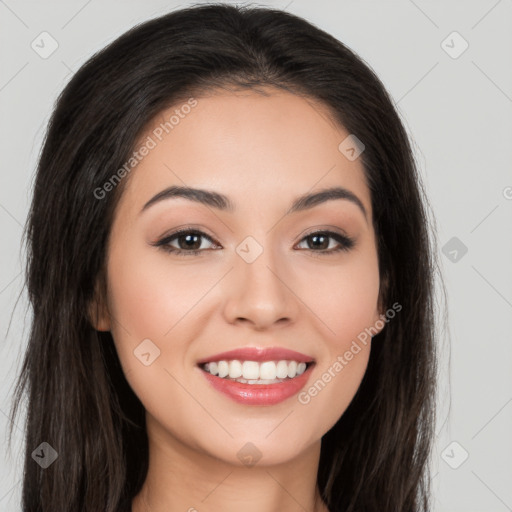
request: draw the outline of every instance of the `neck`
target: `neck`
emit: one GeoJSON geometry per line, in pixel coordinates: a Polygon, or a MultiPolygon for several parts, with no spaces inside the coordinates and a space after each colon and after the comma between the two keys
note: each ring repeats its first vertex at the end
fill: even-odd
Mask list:
{"type": "Polygon", "coordinates": [[[161,432],[148,417],[149,459],[148,472],[143,487],[132,503],[132,512],[201,512],[222,510],[224,512],[258,512],[276,510],[283,512],[302,512],[306,510],[316,512],[329,512],[319,494],[316,482],[320,452],[320,442],[316,443],[297,455],[294,459],[280,464],[263,466],[258,465],[250,466],[233,465],[187,446],[167,433],[161,432]]]}

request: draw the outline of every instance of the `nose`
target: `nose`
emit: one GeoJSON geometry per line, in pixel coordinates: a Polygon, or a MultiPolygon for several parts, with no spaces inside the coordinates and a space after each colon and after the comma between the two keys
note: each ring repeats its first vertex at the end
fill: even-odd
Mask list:
{"type": "Polygon", "coordinates": [[[268,329],[275,325],[285,325],[295,322],[300,308],[300,300],[294,292],[293,274],[283,259],[279,260],[269,249],[265,249],[251,264],[237,255],[235,261],[235,268],[230,273],[229,282],[225,283],[227,287],[226,294],[227,298],[224,308],[224,314],[227,322],[232,324],[241,323],[247,323],[255,330],[259,331],[268,329]]]}

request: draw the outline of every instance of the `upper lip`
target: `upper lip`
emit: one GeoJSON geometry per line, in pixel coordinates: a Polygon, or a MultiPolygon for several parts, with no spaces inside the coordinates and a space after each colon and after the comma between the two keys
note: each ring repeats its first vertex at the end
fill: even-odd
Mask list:
{"type": "Polygon", "coordinates": [[[198,361],[199,365],[209,362],[217,362],[223,360],[230,360],[253,361],[261,362],[268,361],[291,360],[299,362],[313,362],[314,360],[311,356],[295,351],[280,347],[267,347],[263,348],[257,347],[246,347],[242,348],[236,349],[230,351],[224,352],[209,356],[198,361]]]}

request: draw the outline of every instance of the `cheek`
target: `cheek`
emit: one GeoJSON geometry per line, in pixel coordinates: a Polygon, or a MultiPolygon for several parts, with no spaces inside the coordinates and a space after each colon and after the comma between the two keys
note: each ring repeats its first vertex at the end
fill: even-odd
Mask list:
{"type": "Polygon", "coordinates": [[[350,404],[359,388],[367,367],[370,351],[370,344],[357,343],[345,351],[341,351],[338,355],[317,368],[307,387],[300,392],[297,397],[300,409],[299,413],[303,420],[303,425],[308,426],[306,430],[311,431],[313,439],[322,437],[326,432],[332,428],[344,413],[350,404]]]}
{"type": "Polygon", "coordinates": [[[158,406],[169,401],[169,395],[175,400],[183,393],[178,383],[188,378],[187,371],[190,367],[190,342],[201,335],[209,313],[208,293],[218,282],[225,270],[209,265],[192,263],[184,257],[184,261],[173,259],[163,251],[133,244],[123,246],[119,238],[109,257],[108,271],[109,293],[109,309],[112,317],[111,330],[118,355],[126,377],[131,387],[147,409],[158,410],[158,406]]]}
{"type": "Polygon", "coordinates": [[[301,283],[300,296],[305,298],[307,304],[319,321],[318,325],[325,338],[325,346],[329,349],[331,359],[341,351],[345,351],[352,341],[366,329],[374,325],[378,318],[379,273],[377,256],[374,252],[366,251],[351,256],[339,264],[317,266],[313,269],[300,269],[295,278],[297,283],[301,283]]]}
{"type": "MultiPolygon", "coordinates": [[[[117,352],[127,381],[146,409],[156,415],[161,414],[165,404],[178,402],[183,393],[178,383],[183,381],[184,365],[188,340],[194,334],[198,308],[193,308],[211,285],[212,277],[198,275],[184,269],[182,265],[170,265],[163,253],[144,248],[139,251],[132,245],[128,251],[119,243],[110,254],[108,269],[109,295],[109,309],[112,318],[111,330],[117,352]]],[[[167,423],[176,424],[181,422],[167,418],[167,423]]]]}
{"type": "Polygon", "coordinates": [[[323,299],[323,311],[325,311],[325,320],[331,329],[331,341],[338,351],[344,349],[349,341],[355,339],[363,332],[374,324],[378,317],[377,307],[379,286],[378,275],[372,276],[372,272],[368,270],[359,274],[354,271],[340,276],[340,285],[333,288],[327,296],[328,299],[323,299]]]}
{"type": "MultiPolygon", "coordinates": [[[[376,254],[366,253],[365,257],[351,259],[350,265],[341,265],[320,271],[317,269],[315,276],[316,286],[308,286],[308,305],[318,318],[317,327],[322,332],[324,342],[320,360],[309,384],[298,396],[298,401],[304,408],[304,421],[318,430],[317,434],[322,435],[336,423],[349,405],[358,390],[367,368],[371,347],[371,335],[379,318],[377,309],[379,286],[378,262],[376,254]],[[315,418],[322,418],[321,424],[315,425],[315,418]]],[[[302,286],[306,290],[306,282],[302,286]]]]}
{"type": "MultiPolygon", "coordinates": [[[[171,338],[175,328],[181,321],[190,322],[189,316],[202,297],[215,282],[215,276],[208,274],[206,267],[197,266],[192,270],[180,264],[170,263],[163,252],[155,250],[151,255],[146,251],[134,251],[121,257],[114,252],[111,257],[109,268],[109,286],[110,296],[109,309],[117,322],[135,337],[134,341],[142,337],[160,340],[171,338]]],[[[116,330],[123,336],[123,330],[118,326],[116,330]]]]}

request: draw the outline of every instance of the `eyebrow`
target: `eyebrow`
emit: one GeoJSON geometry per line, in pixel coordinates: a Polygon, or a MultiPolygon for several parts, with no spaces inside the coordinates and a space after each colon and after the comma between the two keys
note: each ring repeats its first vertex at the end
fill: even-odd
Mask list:
{"type": "MultiPolygon", "coordinates": [[[[153,205],[164,200],[175,198],[183,198],[221,210],[231,212],[235,210],[234,204],[227,196],[213,191],[183,186],[170,186],[157,194],[144,204],[141,213],[153,205]]],[[[331,200],[348,200],[357,206],[361,211],[367,221],[367,212],[361,201],[354,193],[347,189],[342,187],[334,187],[321,190],[317,192],[302,195],[295,199],[286,214],[289,214],[306,210],[331,200]]]]}

